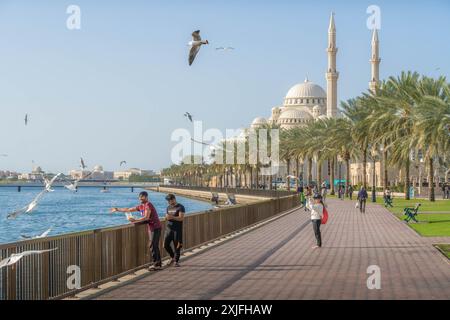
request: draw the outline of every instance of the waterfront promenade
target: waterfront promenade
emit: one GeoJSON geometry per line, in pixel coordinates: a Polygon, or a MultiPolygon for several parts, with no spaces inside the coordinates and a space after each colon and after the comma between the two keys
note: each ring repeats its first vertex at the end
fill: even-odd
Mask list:
{"type": "Polygon", "coordinates": [[[366,215],[358,212],[353,202],[329,199],[330,221],[323,228],[323,249],[312,249],[314,238],[308,212],[298,209],[264,225],[183,260],[181,269],[173,267],[156,272],[144,272],[134,279],[118,283],[106,290],[90,290],[94,295],[79,295],[88,299],[292,299],[450,299],[450,264],[448,259],[432,246],[432,242],[450,243],[450,238],[429,239],[420,236],[380,205],[368,204],[366,215]],[[371,265],[379,265],[381,273],[381,289],[368,290],[367,285],[367,268],[371,265]]]}

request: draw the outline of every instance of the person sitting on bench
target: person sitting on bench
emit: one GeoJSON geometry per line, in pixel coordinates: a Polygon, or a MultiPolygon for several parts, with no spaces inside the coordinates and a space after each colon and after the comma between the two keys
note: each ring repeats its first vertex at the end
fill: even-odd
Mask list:
{"type": "Polygon", "coordinates": [[[419,208],[422,205],[419,203],[417,203],[415,207],[405,207],[404,210],[404,214],[408,217],[406,217],[405,221],[408,222],[411,220],[414,220],[415,222],[419,222],[416,218],[419,208]]]}
{"type": "Polygon", "coordinates": [[[214,202],[217,206],[219,202],[219,197],[218,193],[212,193],[211,202],[214,202]]]}
{"type": "Polygon", "coordinates": [[[236,199],[234,194],[227,194],[228,199],[226,203],[226,205],[236,205],[237,203],[236,199]]]}

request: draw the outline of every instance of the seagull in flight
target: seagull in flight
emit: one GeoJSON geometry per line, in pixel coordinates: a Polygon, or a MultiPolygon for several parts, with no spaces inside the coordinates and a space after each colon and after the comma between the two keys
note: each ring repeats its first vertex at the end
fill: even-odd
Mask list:
{"type": "Polygon", "coordinates": [[[187,112],[183,115],[188,118],[190,122],[193,122],[193,116],[188,112],[187,112]]]}
{"type": "Polygon", "coordinates": [[[81,165],[80,165],[83,170],[88,167],[86,166],[84,161],[82,157],[80,157],[80,161],[81,165]]]}
{"type": "Polygon", "coordinates": [[[52,185],[55,181],[61,174],[62,173],[59,173],[53,177],[50,181],[46,180],[45,182],[45,186],[44,190],[39,193],[33,200],[33,201],[26,206],[22,208],[7,215],[7,219],[13,219],[17,217],[19,215],[25,213],[31,213],[37,206],[40,201],[46,193],[53,191],[51,188],[52,185]]]}
{"type": "Polygon", "coordinates": [[[208,40],[202,40],[200,36],[200,30],[197,30],[192,33],[192,39],[193,40],[188,43],[191,48],[189,54],[189,65],[191,66],[195,59],[195,58],[199,51],[202,45],[207,44],[209,44],[208,40]]]}
{"type": "Polygon", "coordinates": [[[232,47],[219,47],[215,49],[218,51],[230,51],[236,49],[232,47]]]}
{"type": "Polygon", "coordinates": [[[121,161],[120,164],[121,167],[123,164],[127,164],[127,162],[125,161],[121,161]]]}
{"type": "Polygon", "coordinates": [[[65,188],[71,191],[76,192],[77,192],[77,189],[79,181],[80,181],[87,178],[92,175],[94,171],[90,171],[86,176],[83,176],[83,173],[82,173],[80,178],[76,179],[73,183],[69,183],[68,185],[64,185],[65,188]]]}
{"type": "Polygon", "coordinates": [[[28,120],[28,114],[26,114],[24,119],[25,127],[28,123],[29,118],[28,120]]]}
{"type": "Polygon", "coordinates": [[[10,266],[15,264],[24,257],[27,256],[39,254],[42,254],[46,252],[49,252],[57,250],[59,248],[52,248],[54,249],[42,250],[36,250],[26,251],[19,253],[15,253],[11,255],[11,256],[0,261],[0,269],[4,267],[10,266]]]}
{"type": "Polygon", "coordinates": [[[51,232],[52,228],[52,227],[48,229],[41,234],[36,236],[33,236],[21,235],[22,238],[27,239],[35,239],[47,237],[50,232],[51,232]]]}

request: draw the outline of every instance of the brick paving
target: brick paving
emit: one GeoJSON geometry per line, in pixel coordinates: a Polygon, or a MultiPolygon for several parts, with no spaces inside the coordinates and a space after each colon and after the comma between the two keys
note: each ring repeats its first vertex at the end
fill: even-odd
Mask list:
{"type": "Polygon", "coordinates": [[[312,249],[314,238],[312,227],[309,221],[309,213],[301,209],[274,221],[181,262],[183,267],[165,269],[100,295],[96,299],[179,299],[183,300],[198,299],[450,299],[450,262],[431,245],[435,239],[447,243],[449,238],[423,238],[379,205],[368,204],[364,215],[355,209],[353,202],[330,199],[328,203],[330,215],[329,223],[322,228],[323,244],[322,249],[312,249]],[[369,265],[378,265],[381,271],[381,290],[368,290],[366,283],[369,276],[366,272],[369,265]]]}

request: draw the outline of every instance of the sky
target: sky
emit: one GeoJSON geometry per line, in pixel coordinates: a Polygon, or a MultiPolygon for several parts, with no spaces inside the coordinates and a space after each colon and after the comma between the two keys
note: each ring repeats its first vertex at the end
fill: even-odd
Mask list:
{"type": "Polygon", "coordinates": [[[345,100],[356,96],[367,89],[370,78],[370,48],[371,32],[367,27],[367,6],[376,5],[381,9],[380,47],[381,63],[380,75],[382,79],[408,69],[430,76],[448,75],[450,70],[450,43],[448,36],[450,28],[450,4],[447,0],[407,1],[356,0],[352,1],[276,1],[236,0],[86,1],[82,0],[60,1],[10,1],[0,0],[0,154],[9,154],[0,158],[0,170],[31,171],[33,161],[49,172],[66,172],[78,167],[81,155],[90,167],[99,164],[106,170],[118,170],[120,161],[127,160],[127,166],[158,170],[171,165],[171,150],[177,143],[171,140],[171,133],[178,128],[193,129],[183,114],[187,111],[203,122],[203,128],[234,129],[246,126],[257,116],[269,117],[272,107],[280,105],[289,88],[307,78],[325,88],[327,32],[330,13],[335,12],[338,51],[337,66],[340,75],[338,85],[338,101],[345,100]],[[202,48],[193,65],[189,67],[187,61],[191,32],[198,29],[211,44],[202,48]],[[69,5],[78,5],[81,10],[81,30],[69,30],[66,25],[69,14],[65,12],[69,5]],[[217,52],[215,47],[231,46],[236,49],[231,52],[217,52]],[[29,114],[29,125],[24,126],[24,115],[29,114]]]}

